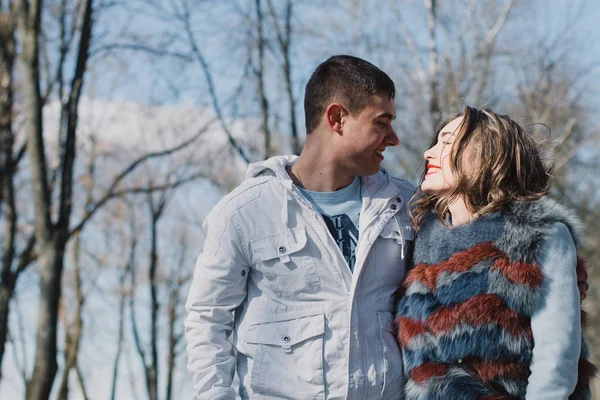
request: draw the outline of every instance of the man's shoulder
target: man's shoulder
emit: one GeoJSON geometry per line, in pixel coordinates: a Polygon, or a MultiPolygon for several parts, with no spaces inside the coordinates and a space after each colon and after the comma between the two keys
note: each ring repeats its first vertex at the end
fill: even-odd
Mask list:
{"type": "Polygon", "coordinates": [[[407,180],[395,177],[390,177],[390,182],[397,186],[400,189],[405,193],[410,195],[414,194],[415,190],[415,186],[410,182],[407,180]]]}
{"type": "Polygon", "coordinates": [[[251,178],[245,180],[228,194],[224,196],[214,208],[214,210],[219,210],[220,215],[228,215],[245,206],[257,200],[261,195],[261,191],[265,191],[268,184],[275,177],[269,176],[260,176],[251,178]]]}

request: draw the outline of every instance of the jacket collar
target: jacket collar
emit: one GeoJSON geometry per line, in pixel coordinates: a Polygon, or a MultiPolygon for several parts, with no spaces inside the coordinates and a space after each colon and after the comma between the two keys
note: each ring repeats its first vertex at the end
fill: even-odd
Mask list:
{"type": "MultiPolygon", "coordinates": [[[[276,156],[263,161],[252,163],[249,166],[246,175],[246,180],[260,176],[273,176],[282,182],[285,187],[291,188],[293,183],[286,170],[286,167],[294,165],[298,161],[299,157],[295,155],[285,155],[281,156],[276,156]]],[[[388,197],[394,196],[397,191],[395,185],[391,184],[389,176],[386,170],[382,168],[379,172],[373,175],[360,177],[363,188],[367,189],[372,196],[379,194],[380,191],[384,190],[388,197]],[[390,188],[390,183],[393,188],[390,188]]]]}

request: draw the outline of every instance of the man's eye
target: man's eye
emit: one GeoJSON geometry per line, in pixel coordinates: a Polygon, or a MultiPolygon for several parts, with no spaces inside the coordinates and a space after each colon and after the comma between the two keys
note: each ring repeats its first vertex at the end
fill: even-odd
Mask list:
{"type": "Polygon", "coordinates": [[[379,121],[378,123],[381,127],[385,127],[389,124],[387,122],[379,121]]]}

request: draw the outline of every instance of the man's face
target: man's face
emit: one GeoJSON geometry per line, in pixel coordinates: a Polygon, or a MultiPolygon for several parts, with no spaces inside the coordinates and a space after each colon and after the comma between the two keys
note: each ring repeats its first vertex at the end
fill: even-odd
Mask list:
{"type": "Polygon", "coordinates": [[[340,151],[340,161],[354,176],[366,176],[376,174],[380,169],[380,164],[384,158],[382,154],[388,146],[395,146],[399,144],[399,140],[391,124],[396,115],[394,99],[387,96],[381,96],[373,95],[371,103],[360,112],[353,114],[348,114],[343,117],[343,124],[340,151]]]}

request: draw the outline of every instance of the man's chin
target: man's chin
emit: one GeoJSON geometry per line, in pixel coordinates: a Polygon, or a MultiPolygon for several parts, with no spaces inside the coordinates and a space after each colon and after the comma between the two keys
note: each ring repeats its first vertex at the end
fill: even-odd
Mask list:
{"type": "Polygon", "coordinates": [[[358,175],[360,176],[369,176],[377,174],[380,170],[380,167],[375,168],[365,169],[358,175]]]}

